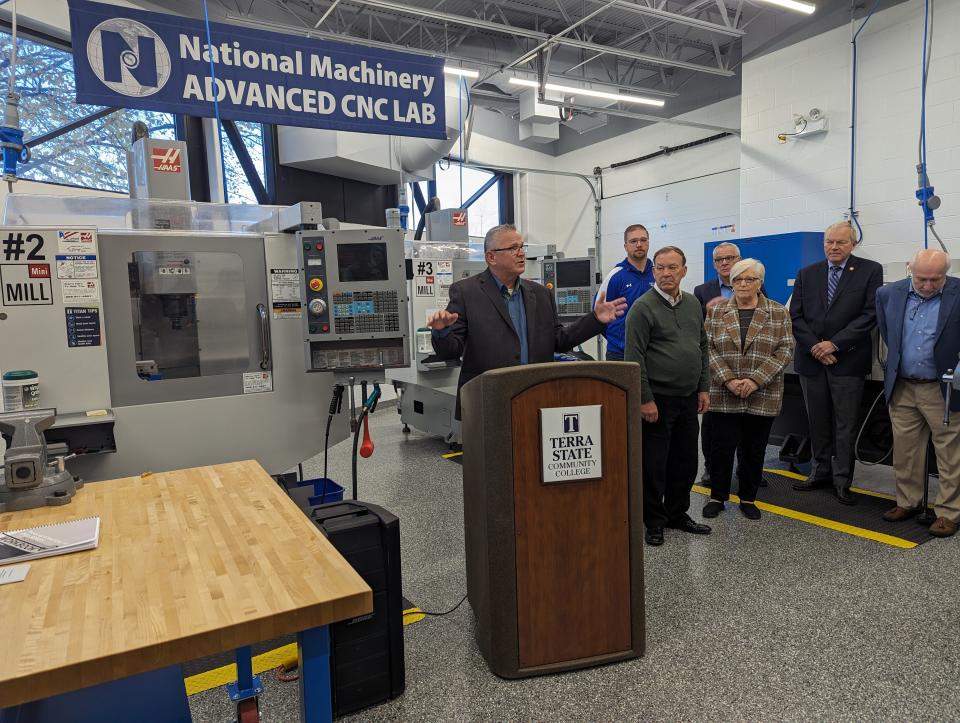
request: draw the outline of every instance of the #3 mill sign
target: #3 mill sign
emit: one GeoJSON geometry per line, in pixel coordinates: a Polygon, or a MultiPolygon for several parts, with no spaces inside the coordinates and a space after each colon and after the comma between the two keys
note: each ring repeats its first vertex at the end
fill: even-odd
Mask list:
{"type": "Polygon", "coordinates": [[[602,477],[602,440],[601,405],[589,405],[572,407],[540,408],[542,475],[543,483],[552,483],[598,479],[602,477]]]}

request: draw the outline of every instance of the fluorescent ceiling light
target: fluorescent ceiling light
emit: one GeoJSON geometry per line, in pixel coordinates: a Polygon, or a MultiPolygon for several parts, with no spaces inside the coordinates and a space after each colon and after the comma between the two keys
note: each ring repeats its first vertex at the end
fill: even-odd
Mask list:
{"type": "Polygon", "coordinates": [[[449,66],[444,66],[444,73],[475,79],[479,77],[479,71],[457,67],[449,66]]]}
{"type": "Polygon", "coordinates": [[[762,2],[801,12],[810,15],[816,10],[816,6],[812,4],[798,0],[760,0],[762,2]]]}
{"type": "MultiPolygon", "coordinates": [[[[666,104],[663,100],[634,96],[628,96],[617,93],[613,93],[584,88],[559,85],[546,82],[545,89],[571,95],[578,95],[618,101],[636,103],[661,107],[666,104]]],[[[513,77],[508,80],[510,84],[527,87],[538,88],[540,84],[534,80],[513,77]]]]}

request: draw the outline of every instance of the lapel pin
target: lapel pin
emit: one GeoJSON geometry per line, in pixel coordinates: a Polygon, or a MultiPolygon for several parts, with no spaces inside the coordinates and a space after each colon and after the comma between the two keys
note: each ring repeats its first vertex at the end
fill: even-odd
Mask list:
{"type": "Polygon", "coordinates": [[[850,266],[848,269],[848,271],[854,271],[855,266],[850,266]]]}

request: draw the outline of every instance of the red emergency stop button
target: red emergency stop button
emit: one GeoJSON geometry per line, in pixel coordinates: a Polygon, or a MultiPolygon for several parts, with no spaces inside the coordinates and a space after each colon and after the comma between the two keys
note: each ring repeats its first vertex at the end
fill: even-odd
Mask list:
{"type": "Polygon", "coordinates": [[[322,290],[324,286],[322,278],[315,278],[310,279],[309,285],[310,289],[315,292],[318,292],[322,290]]]}
{"type": "Polygon", "coordinates": [[[324,242],[320,241],[315,244],[316,251],[322,251],[324,247],[324,242]]]}
{"type": "Polygon", "coordinates": [[[329,325],[327,324],[323,324],[321,327],[322,332],[328,332],[329,330],[329,325]]]}

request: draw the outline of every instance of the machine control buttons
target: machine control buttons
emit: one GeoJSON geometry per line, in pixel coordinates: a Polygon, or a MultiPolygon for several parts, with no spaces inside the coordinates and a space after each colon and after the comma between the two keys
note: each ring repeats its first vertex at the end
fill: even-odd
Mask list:
{"type": "Polygon", "coordinates": [[[321,299],[314,299],[309,302],[309,312],[315,316],[319,316],[323,314],[327,309],[327,305],[325,301],[321,299]]]}
{"type": "Polygon", "coordinates": [[[306,249],[308,252],[311,248],[311,244],[309,242],[305,242],[303,245],[305,251],[306,249]]]}
{"type": "Polygon", "coordinates": [[[552,290],[554,287],[553,283],[549,282],[548,281],[545,285],[546,288],[552,290]]]}
{"type": "Polygon", "coordinates": [[[324,332],[328,332],[329,330],[329,325],[327,324],[323,324],[321,327],[321,331],[324,332]]]}
{"type": "Polygon", "coordinates": [[[323,241],[318,241],[315,245],[316,250],[318,251],[322,251],[324,247],[324,245],[323,241]]]}
{"type": "Polygon", "coordinates": [[[319,292],[324,288],[324,284],[322,278],[315,277],[310,280],[309,285],[310,289],[315,292],[319,292]]]}

